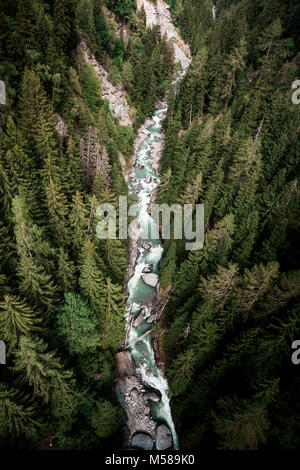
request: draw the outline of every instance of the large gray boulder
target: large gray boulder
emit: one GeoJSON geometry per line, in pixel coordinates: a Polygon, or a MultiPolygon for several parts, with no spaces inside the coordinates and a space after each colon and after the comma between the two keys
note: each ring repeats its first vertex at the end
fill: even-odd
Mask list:
{"type": "Polygon", "coordinates": [[[139,314],[138,317],[134,320],[133,324],[134,328],[136,328],[140,326],[144,318],[144,313],[145,313],[144,309],[142,309],[139,314]]]}
{"type": "Polygon", "coordinates": [[[153,442],[151,437],[149,434],[143,433],[138,433],[134,435],[132,439],[132,447],[141,449],[146,450],[152,450],[153,446],[153,442]]]}
{"type": "Polygon", "coordinates": [[[146,274],[142,275],[142,278],[144,282],[148,285],[155,288],[159,281],[159,276],[156,274],[150,273],[152,274],[146,274]]]}
{"type": "Polygon", "coordinates": [[[149,400],[155,402],[159,402],[161,398],[156,393],[152,392],[146,392],[143,396],[144,400],[147,401],[149,400]]]}
{"type": "Polygon", "coordinates": [[[164,424],[160,424],[157,429],[156,444],[156,449],[159,450],[165,450],[171,448],[173,442],[172,435],[170,429],[164,424]]]}

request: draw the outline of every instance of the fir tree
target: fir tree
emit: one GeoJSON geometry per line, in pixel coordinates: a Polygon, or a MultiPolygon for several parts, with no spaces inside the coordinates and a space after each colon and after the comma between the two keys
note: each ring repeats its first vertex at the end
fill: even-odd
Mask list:
{"type": "Polygon", "coordinates": [[[14,350],[17,344],[19,337],[24,334],[27,335],[31,332],[39,330],[40,328],[39,324],[41,320],[37,316],[35,312],[24,302],[18,297],[11,295],[5,295],[3,302],[0,303],[0,325],[1,337],[6,341],[9,346],[9,350],[10,352],[14,350]]]}
{"type": "Polygon", "coordinates": [[[105,273],[105,268],[102,261],[96,253],[95,247],[89,239],[83,247],[81,258],[79,285],[82,293],[89,302],[93,310],[100,319],[102,315],[104,315],[106,307],[105,293],[106,291],[105,280],[103,270],[105,273]],[[101,268],[98,264],[102,264],[101,268]]]}
{"type": "Polygon", "coordinates": [[[68,255],[61,246],[59,250],[58,261],[58,265],[57,278],[59,282],[59,285],[62,289],[64,293],[73,292],[76,286],[76,269],[74,263],[70,259],[68,255]]]}
{"type": "Polygon", "coordinates": [[[58,317],[58,332],[64,339],[68,347],[70,354],[85,354],[94,350],[99,342],[99,336],[96,328],[97,324],[96,316],[92,313],[85,301],[78,295],[73,294],[65,294],[65,303],[58,317]]]}
{"type": "Polygon", "coordinates": [[[105,400],[99,400],[96,404],[92,414],[91,423],[96,435],[100,438],[106,438],[108,437],[117,431],[121,423],[122,416],[122,412],[119,407],[114,405],[110,402],[105,400]]]}
{"type": "Polygon", "coordinates": [[[123,299],[123,291],[121,286],[113,284],[108,277],[106,281],[104,302],[105,307],[103,311],[103,315],[100,319],[101,328],[103,332],[101,338],[101,347],[105,349],[110,348],[114,352],[119,349],[121,344],[124,339],[125,333],[124,308],[123,299]]]}
{"type": "Polygon", "coordinates": [[[31,441],[37,442],[36,441],[41,430],[41,425],[37,417],[37,407],[31,404],[27,397],[24,397],[17,389],[9,388],[5,383],[0,383],[0,433],[1,439],[6,440],[22,436],[31,441]]]}
{"type": "Polygon", "coordinates": [[[247,318],[255,304],[266,292],[270,287],[272,281],[278,277],[278,263],[274,262],[269,262],[266,266],[260,265],[255,266],[251,271],[246,269],[236,293],[236,297],[234,304],[239,312],[243,314],[244,318],[247,318]]]}
{"type": "Polygon", "coordinates": [[[210,301],[214,304],[216,309],[223,308],[225,302],[228,296],[234,287],[237,280],[237,265],[231,265],[227,269],[221,266],[218,269],[216,274],[212,276],[208,279],[202,278],[199,287],[199,291],[201,295],[205,301],[210,301]]]}
{"type": "Polygon", "coordinates": [[[72,375],[72,372],[64,370],[60,362],[55,356],[54,352],[47,352],[47,345],[40,339],[35,339],[25,336],[20,337],[19,350],[15,353],[16,357],[14,370],[20,374],[20,380],[28,382],[33,388],[34,394],[41,397],[47,403],[51,398],[51,393],[54,388],[59,390],[61,394],[61,399],[63,399],[68,390],[68,382],[72,375]]]}

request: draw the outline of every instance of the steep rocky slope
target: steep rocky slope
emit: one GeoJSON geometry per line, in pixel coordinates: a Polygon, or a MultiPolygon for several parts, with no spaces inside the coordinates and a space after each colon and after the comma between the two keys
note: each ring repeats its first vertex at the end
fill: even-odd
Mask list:
{"type": "Polygon", "coordinates": [[[81,48],[86,63],[93,66],[97,74],[101,80],[102,94],[103,99],[109,100],[108,101],[110,109],[115,117],[119,120],[120,125],[125,126],[129,125],[132,126],[133,122],[132,116],[135,110],[127,104],[126,93],[121,85],[113,85],[109,80],[107,71],[98,63],[93,54],[89,50],[85,41],[82,39],[80,43],[81,48]]]}
{"type": "Polygon", "coordinates": [[[175,61],[181,63],[183,69],[187,68],[191,60],[191,54],[189,46],[183,41],[173,23],[169,9],[169,5],[162,0],[157,0],[157,3],[155,4],[147,0],[137,0],[137,6],[138,10],[144,9],[146,16],[146,24],[150,27],[156,25],[160,26],[161,34],[166,36],[173,44],[175,57],[175,61]]]}

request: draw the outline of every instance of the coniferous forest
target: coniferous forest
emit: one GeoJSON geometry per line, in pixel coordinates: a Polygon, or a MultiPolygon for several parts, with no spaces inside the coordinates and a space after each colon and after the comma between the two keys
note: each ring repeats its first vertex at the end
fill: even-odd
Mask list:
{"type": "Polygon", "coordinates": [[[170,406],[181,449],[226,450],[295,450],[300,448],[300,366],[292,362],[292,343],[300,338],[300,149],[299,145],[300,107],[292,101],[292,85],[300,76],[300,3],[296,0],[216,0],[168,0],[172,21],[191,50],[192,60],[179,84],[171,85],[178,70],[171,45],[158,26],[147,27],[145,10],[138,9],[136,0],[0,0],[0,80],[6,84],[6,103],[0,105],[0,339],[6,343],[6,364],[0,365],[0,449],[35,450],[111,450],[123,448],[123,411],[114,388],[117,372],[116,356],[126,335],[124,287],[131,241],[117,238],[101,240],[96,235],[98,204],[113,204],[118,212],[119,197],[128,195],[128,173],[139,127],[155,112],[156,104],[167,96],[168,110],[163,124],[164,148],[160,163],[160,183],[156,200],[161,204],[204,204],[204,249],[187,252],[184,239],[163,240],[164,255],[160,265],[160,297],[166,300],[161,318],[154,328],[155,350],[164,368],[172,396],[170,406]],[[109,95],[118,89],[127,99],[128,125],[122,125],[110,107],[105,92],[110,82],[109,95]],[[96,73],[95,63],[101,67],[102,79],[96,73]]]}

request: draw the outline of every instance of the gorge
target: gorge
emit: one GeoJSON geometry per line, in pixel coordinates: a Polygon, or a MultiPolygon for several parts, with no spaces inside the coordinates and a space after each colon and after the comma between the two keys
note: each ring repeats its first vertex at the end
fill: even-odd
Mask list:
{"type": "MultiPolygon", "coordinates": [[[[119,365],[124,361],[127,365],[121,373],[117,386],[117,391],[127,418],[125,429],[125,445],[150,450],[155,446],[156,450],[178,449],[179,444],[169,405],[169,388],[163,373],[156,365],[154,352],[152,348],[152,332],[156,319],[153,307],[159,286],[159,265],[163,252],[161,241],[151,238],[151,230],[155,222],[148,213],[154,200],[159,182],[159,164],[164,144],[164,136],[162,126],[167,110],[167,99],[158,105],[152,117],[147,119],[138,132],[129,183],[129,193],[137,197],[139,230],[131,243],[130,272],[127,286],[128,294],[126,314],[127,331],[124,350],[116,355],[119,365]]],[[[147,25],[160,24],[161,34],[166,34],[169,40],[173,42],[175,61],[181,65],[181,71],[171,86],[175,86],[184,74],[191,60],[189,48],[180,38],[172,23],[168,8],[164,1],[159,0],[156,5],[146,1],[138,2],[138,7],[145,9],[147,25]]]]}

